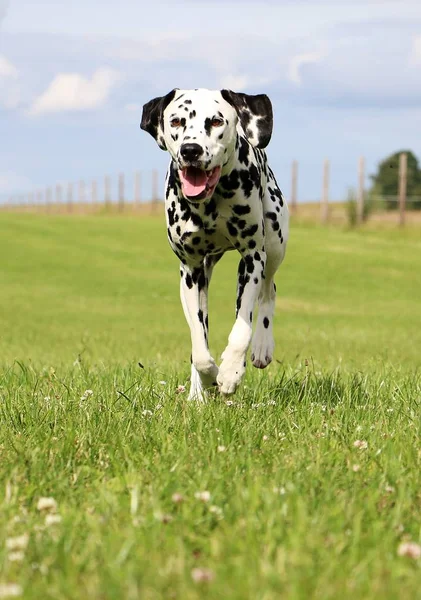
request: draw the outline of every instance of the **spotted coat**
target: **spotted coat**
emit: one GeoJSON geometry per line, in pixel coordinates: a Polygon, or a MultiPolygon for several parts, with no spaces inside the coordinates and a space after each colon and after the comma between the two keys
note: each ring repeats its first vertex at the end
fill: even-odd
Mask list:
{"type": "Polygon", "coordinates": [[[288,210],[264,150],[271,137],[273,120],[270,100],[264,95],[250,96],[229,91],[189,90],[174,90],[166,96],[152,100],[144,106],[141,127],[152,135],[162,149],[170,151],[171,159],[166,178],[165,197],[167,232],[169,243],[180,262],[180,294],[185,316],[191,330],[192,350],[191,399],[203,400],[209,388],[216,385],[222,394],[232,394],[240,383],[246,367],[246,355],[251,341],[251,360],[255,367],[264,368],[272,361],[274,345],[272,328],[276,289],[273,278],[284,257],[288,236],[288,210]],[[237,284],[236,317],[219,369],[210,353],[208,342],[209,328],[207,304],[208,289],[213,268],[225,252],[236,249],[240,255],[237,284]],[[256,303],[259,307],[254,334],[252,339],[253,315],[256,303]]]}

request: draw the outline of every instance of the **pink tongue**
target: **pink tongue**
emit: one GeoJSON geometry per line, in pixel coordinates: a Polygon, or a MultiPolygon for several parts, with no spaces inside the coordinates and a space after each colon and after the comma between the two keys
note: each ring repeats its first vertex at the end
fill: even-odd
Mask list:
{"type": "Polygon", "coordinates": [[[190,197],[194,197],[200,195],[204,191],[205,191],[208,180],[208,177],[205,172],[198,169],[191,168],[187,168],[180,171],[180,177],[184,195],[190,197]]]}

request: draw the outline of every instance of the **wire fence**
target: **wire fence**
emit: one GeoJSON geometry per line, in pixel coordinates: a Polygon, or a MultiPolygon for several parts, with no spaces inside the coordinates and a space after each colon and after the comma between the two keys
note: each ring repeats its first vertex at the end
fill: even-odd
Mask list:
{"type": "Polygon", "coordinates": [[[124,211],[127,207],[133,209],[158,204],[162,199],[160,188],[159,174],[157,170],[145,172],[121,173],[113,176],[107,175],[101,178],[89,180],[82,179],[71,182],[60,182],[53,185],[15,194],[0,194],[0,208],[8,210],[34,210],[69,212],[80,211],[81,207],[85,210],[106,209],[124,211]]]}
{"type": "MultiPolygon", "coordinates": [[[[82,179],[71,182],[60,182],[50,186],[16,194],[0,194],[0,209],[30,212],[64,213],[145,211],[156,212],[162,203],[164,195],[163,186],[164,179],[157,169],[147,171],[123,172],[90,180],[82,179]]],[[[401,153],[396,183],[396,195],[380,196],[366,190],[365,157],[359,157],[355,188],[351,188],[347,198],[343,200],[330,198],[329,188],[330,176],[330,162],[327,158],[323,163],[320,191],[320,196],[311,200],[298,199],[298,161],[293,161],[291,167],[291,185],[289,197],[285,194],[293,216],[310,219],[324,223],[348,222],[351,226],[358,225],[368,220],[380,220],[396,222],[403,226],[406,221],[421,223],[421,196],[407,196],[407,154],[401,153]]]]}

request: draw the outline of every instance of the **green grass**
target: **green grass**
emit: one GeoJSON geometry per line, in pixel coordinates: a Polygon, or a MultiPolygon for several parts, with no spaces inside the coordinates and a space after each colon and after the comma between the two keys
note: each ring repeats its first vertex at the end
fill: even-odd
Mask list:
{"type": "MultiPolygon", "coordinates": [[[[178,265],[167,245],[163,220],[98,217],[45,217],[0,214],[0,354],[2,366],[0,376],[0,584],[19,583],[24,599],[90,599],[259,599],[420,598],[421,560],[397,555],[399,544],[406,539],[421,543],[420,351],[421,347],[421,238],[416,232],[353,232],[304,226],[293,227],[287,258],[277,277],[276,360],[264,373],[248,368],[243,386],[229,403],[217,398],[204,406],[190,404],[178,386],[188,384],[189,333],[178,300],[178,265]],[[48,526],[36,502],[45,495],[57,501],[61,522],[48,526]],[[4,540],[27,533],[30,541],[17,562],[4,540]],[[194,582],[191,574],[194,568],[211,569],[212,582],[194,582]],[[194,497],[199,491],[210,491],[208,503],[194,497]],[[367,449],[354,446],[355,440],[367,442],[367,449]],[[183,503],[173,502],[174,493],[182,494],[183,503]]],[[[216,357],[221,353],[234,318],[236,255],[230,254],[215,268],[210,307],[211,345],[216,357]]]]}

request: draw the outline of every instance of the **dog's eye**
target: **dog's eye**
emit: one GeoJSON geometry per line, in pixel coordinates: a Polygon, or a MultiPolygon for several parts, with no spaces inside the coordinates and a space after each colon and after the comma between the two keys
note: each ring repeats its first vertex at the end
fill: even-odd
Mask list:
{"type": "Polygon", "coordinates": [[[172,127],[179,127],[181,124],[181,122],[179,118],[175,117],[176,118],[171,119],[170,123],[172,127]]]}
{"type": "Polygon", "coordinates": [[[225,122],[221,119],[217,117],[214,117],[211,122],[212,127],[219,127],[223,125],[224,123],[225,122]]]}

